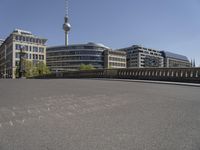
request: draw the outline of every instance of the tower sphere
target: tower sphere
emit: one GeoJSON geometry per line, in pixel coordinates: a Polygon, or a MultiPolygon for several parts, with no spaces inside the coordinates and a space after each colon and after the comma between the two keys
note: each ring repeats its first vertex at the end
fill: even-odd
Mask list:
{"type": "Polygon", "coordinates": [[[65,19],[65,21],[63,25],[63,30],[66,32],[70,31],[71,27],[71,26],[68,21],[68,17],[63,18],[65,19]]]}

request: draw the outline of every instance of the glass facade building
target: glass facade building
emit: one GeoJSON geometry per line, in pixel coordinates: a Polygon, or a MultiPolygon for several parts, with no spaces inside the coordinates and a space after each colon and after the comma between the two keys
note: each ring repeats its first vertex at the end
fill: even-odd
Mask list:
{"type": "Polygon", "coordinates": [[[111,49],[101,44],[92,43],[88,43],[86,44],[77,44],[66,46],[61,46],[51,47],[47,48],[47,65],[51,70],[52,72],[56,72],[72,70],[77,70],[80,68],[81,64],[90,65],[94,66],[94,68],[100,69],[104,68],[104,51],[111,49]]]}
{"type": "Polygon", "coordinates": [[[189,61],[187,57],[179,54],[171,53],[173,52],[161,51],[150,48],[148,48],[138,45],[134,45],[126,48],[118,49],[118,51],[125,51],[127,54],[127,67],[130,68],[143,68],[156,67],[154,68],[161,67],[172,68],[177,67],[175,68],[187,67],[191,67],[191,63],[189,61]]]}
{"type": "Polygon", "coordinates": [[[185,68],[190,67],[191,67],[191,63],[189,61],[187,57],[179,54],[176,54],[171,52],[165,51],[163,51],[161,52],[164,58],[164,66],[168,68],[178,68],[176,67],[182,68],[187,67],[185,68]]]}

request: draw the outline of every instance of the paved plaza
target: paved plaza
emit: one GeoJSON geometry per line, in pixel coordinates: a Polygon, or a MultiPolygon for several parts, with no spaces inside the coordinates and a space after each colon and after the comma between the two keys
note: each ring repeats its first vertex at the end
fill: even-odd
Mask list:
{"type": "Polygon", "coordinates": [[[20,79],[16,80],[0,80],[0,150],[200,150],[200,87],[186,86],[165,84],[147,83],[101,80],[77,79],[39,80],[31,80],[20,79]]]}

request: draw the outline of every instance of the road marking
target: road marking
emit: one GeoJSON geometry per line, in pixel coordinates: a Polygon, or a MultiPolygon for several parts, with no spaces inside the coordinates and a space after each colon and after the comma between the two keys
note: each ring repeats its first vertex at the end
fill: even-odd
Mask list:
{"type": "Polygon", "coordinates": [[[48,111],[50,111],[50,108],[48,106],[48,111]]]}

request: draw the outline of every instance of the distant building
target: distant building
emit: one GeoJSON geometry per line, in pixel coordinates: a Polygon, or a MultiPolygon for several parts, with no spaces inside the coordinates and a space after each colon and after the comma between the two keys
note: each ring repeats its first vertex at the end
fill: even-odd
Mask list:
{"type": "Polygon", "coordinates": [[[109,68],[107,69],[116,68],[126,68],[126,52],[121,51],[105,50],[104,53],[104,68],[109,68]]]}
{"type": "Polygon", "coordinates": [[[191,64],[187,57],[182,55],[169,52],[165,51],[163,51],[161,52],[164,58],[164,67],[170,68],[179,67],[179,68],[184,67],[191,67],[191,64]]]}
{"type": "Polygon", "coordinates": [[[118,51],[125,51],[127,54],[127,67],[130,68],[137,68],[154,67],[162,67],[164,66],[163,61],[162,53],[161,52],[154,49],[146,48],[138,45],[134,45],[126,48],[118,49],[118,51]]]}
{"type": "Polygon", "coordinates": [[[111,49],[101,44],[92,43],[89,43],[85,44],[77,44],[65,46],[61,46],[49,47],[47,49],[47,65],[50,69],[53,72],[66,71],[73,70],[77,70],[80,68],[81,64],[89,65],[89,64],[93,66],[95,68],[100,69],[104,68],[104,51],[111,49]]]}
{"type": "Polygon", "coordinates": [[[4,42],[0,47],[0,77],[15,78],[15,74],[19,65],[20,57],[20,50],[24,49],[23,50],[25,53],[25,58],[34,62],[34,64],[38,62],[42,62],[46,63],[46,48],[45,44],[47,40],[43,38],[38,37],[34,35],[30,32],[17,29],[16,29],[8,36],[4,42]]]}
{"type": "Polygon", "coordinates": [[[0,39],[0,46],[3,44],[4,40],[2,39],[0,39]]]}

